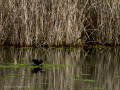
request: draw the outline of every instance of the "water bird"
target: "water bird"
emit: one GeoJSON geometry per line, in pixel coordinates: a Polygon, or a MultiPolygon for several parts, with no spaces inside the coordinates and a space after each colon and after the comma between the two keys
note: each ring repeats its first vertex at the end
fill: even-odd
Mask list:
{"type": "Polygon", "coordinates": [[[41,64],[45,61],[42,59],[40,60],[36,59],[31,60],[35,63],[34,64],[39,66],[39,64],[41,64]]]}

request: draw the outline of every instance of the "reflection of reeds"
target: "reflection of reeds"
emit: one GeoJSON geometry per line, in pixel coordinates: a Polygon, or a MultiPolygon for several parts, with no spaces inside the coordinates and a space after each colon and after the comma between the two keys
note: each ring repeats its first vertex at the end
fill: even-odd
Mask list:
{"type": "Polygon", "coordinates": [[[25,46],[34,45],[39,46],[43,45],[47,45],[49,46],[53,45],[57,46],[62,45],[76,45],[85,43],[96,44],[103,44],[101,45],[107,44],[118,45],[120,40],[119,41],[120,32],[119,28],[120,24],[119,21],[120,17],[119,8],[120,8],[119,4],[119,0],[115,1],[111,0],[107,0],[107,1],[103,0],[99,1],[100,0],[82,0],[84,1],[78,0],[48,0],[44,1],[38,0],[16,0],[18,1],[13,0],[9,0],[9,1],[5,0],[1,0],[0,5],[0,25],[2,28],[0,31],[2,30],[2,35],[0,34],[0,44],[3,45],[3,44],[10,45],[27,45],[25,46]],[[81,37],[84,37],[80,39],[77,39],[81,37]],[[74,42],[77,40],[76,44],[74,42]]]}
{"type": "Polygon", "coordinates": [[[37,88],[47,90],[62,90],[66,89],[66,87],[70,88],[74,90],[77,90],[85,88],[91,88],[96,87],[105,88],[105,90],[118,90],[119,87],[120,89],[119,81],[120,83],[119,77],[117,78],[116,76],[120,76],[120,74],[119,69],[120,71],[119,64],[120,60],[119,59],[119,49],[109,49],[111,48],[105,49],[82,49],[72,50],[69,55],[68,52],[64,50],[60,49],[47,49],[47,51],[44,51],[36,49],[30,49],[22,50],[12,48],[12,49],[5,50],[7,49],[0,49],[0,53],[1,63],[14,63],[14,60],[17,60],[19,64],[30,63],[33,58],[38,58],[40,59],[45,57],[45,63],[51,65],[51,66],[55,64],[56,66],[50,67],[49,69],[43,68],[45,71],[45,73],[40,73],[40,72],[36,74],[31,73],[32,69],[28,67],[29,68],[24,67],[18,68],[2,68],[1,66],[0,71],[2,72],[0,75],[0,83],[2,90],[5,90],[2,88],[6,88],[6,90],[11,90],[11,88],[19,86],[21,88],[37,88]],[[73,67],[62,67],[58,65],[73,65],[73,67]],[[6,86],[12,86],[10,87],[4,87],[6,86]]]}

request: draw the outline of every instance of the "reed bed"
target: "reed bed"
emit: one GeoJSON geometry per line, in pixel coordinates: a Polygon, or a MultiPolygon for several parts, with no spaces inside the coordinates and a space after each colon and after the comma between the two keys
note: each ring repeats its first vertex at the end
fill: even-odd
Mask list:
{"type": "Polygon", "coordinates": [[[72,46],[87,44],[91,44],[112,45],[119,45],[120,43],[120,8],[120,1],[118,0],[1,0],[0,3],[0,45],[9,45],[34,46],[59,46],[74,45],[72,46]]]}

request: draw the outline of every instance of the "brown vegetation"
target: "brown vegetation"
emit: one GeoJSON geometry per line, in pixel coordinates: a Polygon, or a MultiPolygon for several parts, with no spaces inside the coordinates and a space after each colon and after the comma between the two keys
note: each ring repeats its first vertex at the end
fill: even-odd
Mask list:
{"type": "Polygon", "coordinates": [[[120,4],[119,0],[113,1],[115,0],[44,0],[1,0],[0,5],[0,45],[23,45],[28,46],[32,45],[39,46],[43,45],[48,46],[61,46],[72,45],[77,46],[75,45],[91,44],[112,45],[119,45],[120,41],[119,37],[120,37],[120,9],[120,4]]]}

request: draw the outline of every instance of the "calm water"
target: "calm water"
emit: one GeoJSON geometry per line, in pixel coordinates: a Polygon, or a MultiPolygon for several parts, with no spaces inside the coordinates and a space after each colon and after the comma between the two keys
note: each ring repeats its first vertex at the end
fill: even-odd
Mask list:
{"type": "Polygon", "coordinates": [[[51,48],[47,49],[29,48],[20,48],[22,49],[16,48],[0,48],[0,90],[120,90],[120,65],[119,67],[120,62],[120,58],[119,51],[120,53],[120,48],[78,48],[70,49],[72,50],[57,48],[59,49],[51,48]],[[43,64],[38,67],[34,66],[30,66],[34,63],[32,63],[32,59],[45,59],[43,64]]]}

